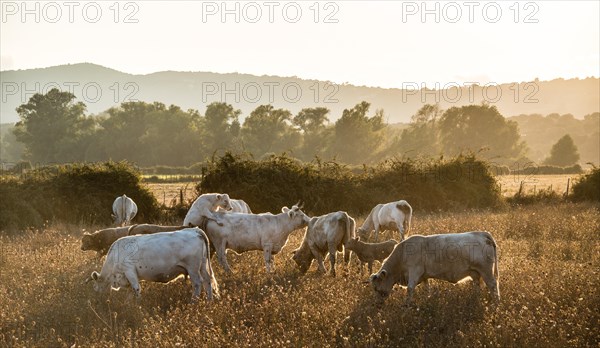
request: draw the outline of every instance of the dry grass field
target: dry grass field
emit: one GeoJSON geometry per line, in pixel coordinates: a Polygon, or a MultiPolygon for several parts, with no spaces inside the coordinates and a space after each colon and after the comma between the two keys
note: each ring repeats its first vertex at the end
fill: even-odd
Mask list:
{"type": "Polygon", "coordinates": [[[501,192],[504,197],[513,196],[519,189],[522,182],[523,184],[523,193],[531,194],[532,193],[550,188],[557,193],[562,194],[566,192],[567,184],[570,177],[571,181],[570,186],[571,188],[575,180],[580,176],[579,174],[541,175],[510,174],[508,175],[500,175],[495,178],[501,186],[501,192]]]}
{"type": "Polygon", "coordinates": [[[35,346],[96,347],[144,346],[163,347],[289,346],[298,347],[383,347],[396,346],[427,347],[534,346],[538,347],[597,346],[600,341],[600,206],[589,204],[562,204],[553,206],[538,205],[495,211],[478,211],[458,213],[416,214],[413,221],[414,233],[427,234],[485,229],[494,235],[499,246],[500,288],[502,299],[497,306],[493,305],[486,291],[476,292],[468,281],[455,285],[433,280],[429,292],[418,286],[413,305],[405,306],[406,290],[398,287],[382,306],[376,303],[369,285],[361,283],[368,275],[359,275],[357,264],[352,264],[349,273],[344,273],[339,264],[338,278],[317,274],[315,264],[304,277],[298,274],[289,253],[299,245],[303,231],[294,232],[283,252],[275,257],[276,271],[270,275],[265,272],[261,252],[228,255],[234,274],[227,276],[215,259],[213,265],[222,295],[221,299],[208,304],[203,296],[197,303],[190,303],[191,289],[189,281],[179,279],[169,284],[142,283],[142,298],[139,303],[129,299],[129,289],[122,289],[105,297],[98,296],[84,280],[94,270],[100,270],[102,263],[93,252],[80,251],[81,226],[54,225],[38,231],[28,231],[16,236],[0,236],[0,346],[31,347],[35,346]]]}
{"type": "Polygon", "coordinates": [[[155,195],[159,203],[169,206],[172,201],[180,199],[180,190],[183,191],[184,199],[186,201],[193,201],[196,197],[195,186],[196,182],[184,182],[180,183],[147,183],[146,185],[150,188],[151,192],[155,195]]]}

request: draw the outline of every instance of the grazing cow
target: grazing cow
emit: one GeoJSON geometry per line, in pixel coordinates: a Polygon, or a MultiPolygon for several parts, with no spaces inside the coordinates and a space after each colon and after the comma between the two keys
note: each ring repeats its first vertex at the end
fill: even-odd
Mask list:
{"type": "Polygon", "coordinates": [[[366,240],[372,230],[375,230],[375,242],[377,242],[379,232],[382,228],[401,232],[400,233],[401,241],[404,240],[404,235],[409,233],[412,216],[412,207],[404,200],[400,200],[400,201],[383,204],[379,204],[375,206],[367,217],[363,224],[358,230],[359,236],[366,240]]]}
{"type": "Polygon", "coordinates": [[[117,197],[113,203],[112,210],[113,208],[113,217],[115,221],[115,226],[122,226],[129,225],[132,219],[134,218],[138,211],[137,205],[132,199],[128,197],[124,194],[123,196],[117,197]]]}
{"type": "MultiPolygon", "coordinates": [[[[342,251],[343,246],[354,236],[355,222],[346,212],[340,211],[318,217],[314,217],[310,219],[304,238],[300,247],[292,252],[294,254],[293,259],[296,263],[303,274],[307,272],[311,264],[313,259],[316,259],[319,271],[325,273],[324,260],[325,255],[329,252],[330,266],[330,274],[335,277],[336,251],[342,251]]],[[[347,247],[344,247],[344,260],[346,264],[350,261],[350,252],[347,247]]]]}
{"type": "MultiPolygon", "coordinates": [[[[229,212],[239,213],[252,214],[252,212],[248,204],[244,201],[240,199],[230,199],[231,209],[229,212]]],[[[215,211],[228,211],[220,207],[215,211]]]]}
{"type": "Polygon", "coordinates": [[[150,234],[161,232],[169,232],[176,231],[184,229],[190,226],[166,226],[147,224],[138,224],[129,226],[128,230],[127,235],[150,234]]]}
{"type": "Polygon", "coordinates": [[[183,225],[187,226],[192,225],[197,226],[201,226],[204,219],[215,221],[217,224],[222,225],[222,222],[216,217],[214,213],[219,207],[229,212],[232,208],[228,194],[208,193],[199,196],[193,203],[184,219],[183,225]]]}
{"type": "Polygon", "coordinates": [[[368,263],[369,274],[372,274],[372,265],[375,260],[382,261],[390,255],[398,242],[392,239],[381,243],[365,243],[359,240],[361,238],[353,238],[346,243],[346,248],[353,252],[357,256],[361,263],[360,269],[361,275],[363,271],[364,263],[368,263]]]}
{"type": "Polygon", "coordinates": [[[117,290],[121,287],[130,286],[138,299],[141,294],[140,280],[167,283],[183,275],[189,275],[193,288],[193,299],[199,298],[202,285],[206,291],[208,300],[219,296],[217,283],[210,262],[209,242],[204,232],[195,227],[173,232],[163,232],[147,235],[128,236],[120,239],[112,245],[100,273],[94,271],[86,282],[94,280],[94,289],[98,292],[107,292],[112,288],[117,290]]]}
{"type": "Polygon", "coordinates": [[[99,257],[100,256],[106,255],[106,254],[110,247],[114,242],[120,238],[128,235],[129,226],[125,226],[127,227],[110,228],[100,230],[90,234],[86,232],[82,237],[82,243],[81,250],[85,251],[90,250],[97,251],[99,257]]]}
{"type": "Polygon", "coordinates": [[[271,272],[274,262],[274,255],[280,252],[287,242],[289,235],[294,231],[307,225],[310,219],[301,211],[301,207],[295,205],[290,209],[283,207],[282,213],[275,215],[268,213],[259,214],[223,213],[215,212],[219,219],[224,225],[220,226],[212,220],[207,222],[206,232],[217,253],[217,259],[226,272],[231,273],[231,269],[227,262],[225,250],[230,249],[237,253],[255,250],[263,250],[267,273],[271,272]]]}
{"type": "Polygon", "coordinates": [[[474,280],[474,285],[479,286],[482,278],[494,297],[499,300],[500,296],[498,281],[499,277],[497,255],[497,244],[489,232],[467,232],[462,233],[445,234],[425,236],[415,235],[396,245],[391,255],[386,259],[378,272],[372,275],[369,280],[377,294],[384,298],[388,297],[395,283],[408,287],[408,295],[407,302],[411,301],[415,287],[423,281],[426,285],[429,278],[445,280],[455,284],[468,276],[474,280]]]}

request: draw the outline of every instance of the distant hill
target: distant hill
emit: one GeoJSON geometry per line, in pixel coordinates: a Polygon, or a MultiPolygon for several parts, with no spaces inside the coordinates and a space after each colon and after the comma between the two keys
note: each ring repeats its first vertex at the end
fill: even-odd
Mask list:
{"type": "Polygon", "coordinates": [[[126,100],[158,101],[167,104],[174,104],[186,109],[192,108],[204,112],[206,105],[214,101],[225,101],[242,110],[242,119],[260,104],[272,103],[275,107],[289,109],[294,114],[306,107],[325,106],[331,110],[330,120],[334,121],[341,116],[343,109],[351,107],[363,100],[372,103],[372,111],[384,108],[388,123],[409,122],[411,115],[425,103],[439,102],[442,109],[487,101],[497,106],[503,115],[569,113],[578,118],[599,110],[600,100],[599,78],[541,81],[525,83],[504,84],[487,88],[477,87],[450,88],[436,91],[428,90],[412,90],[417,84],[406,85],[406,89],[389,89],[349,85],[329,85],[326,81],[306,80],[295,77],[257,76],[237,73],[221,74],[206,72],[180,72],[168,71],[142,75],[132,75],[90,63],[83,63],[35,69],[4,71],[0,73],[2,89],[1,122],[14,122],[18,120],[15,108],[26,101],[36,92],[46,92],[54,87],[73,91],[79,101],[86,102],[89,113],[99,113],[126,100]]]}

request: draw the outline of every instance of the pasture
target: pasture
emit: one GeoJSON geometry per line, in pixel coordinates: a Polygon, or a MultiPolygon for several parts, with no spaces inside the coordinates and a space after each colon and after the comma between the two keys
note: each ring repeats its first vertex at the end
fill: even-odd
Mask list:
{"type": "Polygon", "coordinates": [[[516,174],[508,174],[506,175],[498,175],[496,178],[501,188],[501,194],[506,197],[515,195],[519,190],[522,182],[523,184],[523,193],[530,194],[544,190],[549,189],[561,195],[565,193],[569,178],[571,179],[570,186],[570,192],[575,179],[578,178],[579,174],[550,174],[538,175],[516,174]]]}
{"type": "Polygon", "coordinates": [[[423,214],[415,210],[412,233],[427,234],[485,229],[493,234],[499,246],[500,285],[501,301],[496,307],[490,302],[486,289],[476,294],[468,281],[455,285],[437,281],[430,282],[430,291],[417,287],[413,306],[404,306],[406,290],[398,287],[383,305],[376,304],[369,285],[361,283],[369,276],[357,274],[359,268],[353,261],[347,275],[338,264],[338,278],[317,274],[314,262],[306,276],[299,275],[289,253],[300,244],[303,232],[295,231],[283,251],[275,257],[275,273],[266,275],[261,252],[228,255],[234,274],[227,276],[216,260],[212,262],[221,291],[221,299],[207,304],[204,294],[197,303],[190,303],[191,287],[189,281],[179,279],[167,285],[142,283],[142,301],[128,300],[129,289],[113,292],[106,298],[100,298],[84,280],[94,270],[100,270],[102,264],[93,252],[81,252],[80,246],[81,229],[92,230],[100,226],[53,225],[16,235],[0,237],[0,346],[30,347],[37,346],[93,347],[120,346],[190,347],[207,346],[363,347],[408,346],[426,347],[531,346],[558,347],[573,346],[596,347],[600,339],[600,209],[597,204],[579,203],[565,203],[554,205],[537,205],[493,211],[475,211],[423,214]]]}

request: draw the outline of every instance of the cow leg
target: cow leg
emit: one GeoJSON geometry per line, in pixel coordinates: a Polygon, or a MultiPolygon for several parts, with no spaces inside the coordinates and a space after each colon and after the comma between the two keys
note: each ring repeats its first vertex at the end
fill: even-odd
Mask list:
{"type": "Polygon", "coordinates": [[[323,256],[321,252],[315,248],[315,246],[309,243],[309,248],[314,257],[317,262],[318,271],[324,273],[326,273],[326,269],[325,271],[323,256]]]}
{"type": "Polygon", "coordinates": [[[231,274],[232,272],[230,267],[228,264],[226,257],[226,242],[223,242],[217,249],[217,258],[219,262],[226,272],[231,274]]]}
{"type": "Polygon", "coordinates": [[[125,276],[134,292],[136,299],[140,300],[141,292],[141,288],[137,275],[134,270],[130,271],[125,271],[125,276]]]}
{"type": "Polygon", "coordinates": [[[482,277],[486,285],[495,299],[499,301],[500,297],[497,281],[491,272],[482,273],[482,277]]]}
{"type": "Polygon", "coordinates": [[[337,249],[335,245],[331,244],[329,244],[329,254],[330,266],[331,266],[330,270],[330,274],[334,277],[336,276],[335,267],[336,261],[336,257],[337,249]]]}
{"type": "Polygon", "coordinates": [[[420,270],[414,270],[409,272],[408,282],[407,286],[408,288],[408,292],[407,303],[411,303],[412,302],[412,298],[414,294],[414,291],[416,287],[419,283],[421,279],[423,272],[420,270]]]}
{"type": "Polygon", "coordinates": [[[350,264],[351,253],[349,249],[345,247],[344,248],[344,262],[347,268],[350,264]]]}
{"type": "Polygon", "coordinates": [[[200,274],[200,272],[198,269],[194,270],[189,270],[188,268],[187,272],[189,275],[192,284],[193,290],[192,301],[194,301],[198,299],[200,295],[203,278],[200,274]]]}
{"type": "Polygon", "coordinates": [[[478,271],[473,270],[469,272],[469,276],[472,278],[473,282],[472,281],[473,290],[476,291],[480,291],[482,279],[478,271]]]}
{"type": "Polygon", "coordinates": [[[263,248],[265,263],[267,273],[271,273],[272,259],[272,245],[270,244],[268,244],[263,247],[263,248]]]}
{"type": "Polygon", "coordinates": [[[378,237],[380,229],[380,225],[379,224],[375,224],[375,231],[374,242],[377,243],[378,241],[378,237]]]}
{"type": "MultiPolygon", "coordinates": [[[[199,278],[201,286],[203,287],[207,294],[207,301],[211,301],[213,297],[212,278],[214,276],[209,272],[211,267],[208,261],[208,258],[202,260],[199,269],[199,278]]],[[[201,291],[199,289],[199,294],[201,291]]]]}

